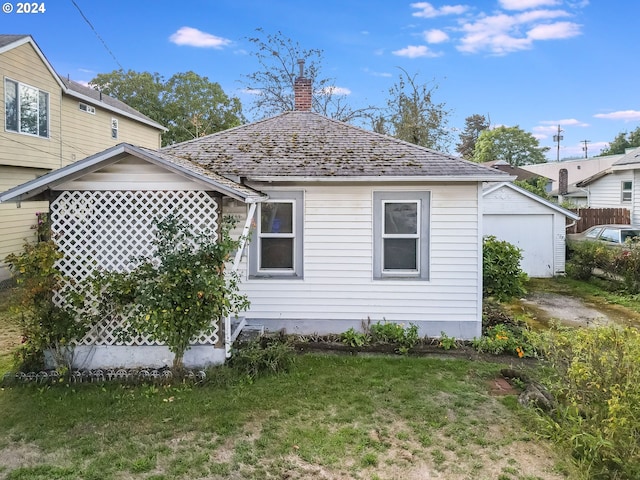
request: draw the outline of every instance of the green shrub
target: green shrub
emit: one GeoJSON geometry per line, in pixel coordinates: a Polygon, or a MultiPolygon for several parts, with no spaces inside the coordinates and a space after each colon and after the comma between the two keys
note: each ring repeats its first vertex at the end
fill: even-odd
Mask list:
{"type": "Polygon", "coordinates": [[[594,328],[572,329],[564,327],[555,327],[541,334],[538,347],[552,365],[554,374],[548,381],[550,389],[560,403],[555,416],[542,418],[545,431],[552,439],[571,450],[575,459],[590,479],[637,479],[640,466],[640,333],[637,329],[612,326],[594,328]]]}
{"type": "Polygon", "coordinates": [[[494,297],[500,301],[505,301],[517,296],[520,296],[526,293],[524,286],[528,277],[521,269],[520,262],[522,258],[521,250],[508,242],[499,240],[493,236],[485,236],[483,243],[483,295],[486,297],[494,297]]]}
{"type": "Polygon", "coordinates": [[[54,360],[62,366],[69,363],[72,348],[69,342],[85,333],[89,327],[87,323],[77,317],[73,308],[81,301],[80,296],[63,288],[66,281],[56,264],[63,257],[54,240],[48,237],[47,218],[46,214],[38,214],[38,222],[33,228],[37,234],[38,242],[26,242],[21,253],[8,255],[5,260],[15,277],[18,288],[11,301],[11,308],[20,314],[23,342],[16,353],[16,367],[22,370],[35,370],[42,369],[44,365],[44,351],[49,350],[54,356],[54,360]],[[59,303],[54,300],[57,294],[65,300],[59,303]]]}
{"type": "Polygon", "coordinates": [[[356,331],[353,327],[348,330],[344,332],[340,335],[341,341],[346,345],[353,347],[360,347],[364,346],[369,343],[368,335],[362,332],[356,331]]]}
{"type": "Polygon", "coordinates": [[[604,271],[611,271],[613,258],[616,252],[612,249],[607,247],[602,243],[591,241],[585,241],[581,242],[573,242],[569,243],[569,259],[565,265],[566,274],[571,278],[579,280],[587,280],[592,276],[594,269],[598,268],[604,271]]]}
{"type": "Polygon", "coordinates": [[[295,353],[292,347],[288,342],[281,339],[265,337],[261,339],[238,344],[232,353],[229,365],[243,375],[251,379],[266,374],[275,374],[289,371],[295,362],[295,353]]]}
{"type": "Polygon", "coordinates": [[[475,338],[472,342],[473,348],[482,353],[501,354],[509,354],[517,356],[521,358],[534,356],[536,352],[534,347],[531,343],[529,330],[524,326],[518,326],[511,324],[506,324],[500,323],[487,328],[481,338],[475,338]]]}
{"type": "Polygon", "coordinates": [[[417,325],[411,324],[406,328],[401,324],[390,322],[378,322],[369,327],[371,340],[372,343],[384,343],[397,344],[399,353],[407,353],[409,349],[415,346],[419,342],[418,329],[417,325]]]}
{"type": "Polygon", "coordinates": [[[627,248],[612,252],[610,262],[612,273],[622,277],[626,289],[631,293],[636,293],[640,292],[640,244],[634,242],[628,244],[627,248]]]}

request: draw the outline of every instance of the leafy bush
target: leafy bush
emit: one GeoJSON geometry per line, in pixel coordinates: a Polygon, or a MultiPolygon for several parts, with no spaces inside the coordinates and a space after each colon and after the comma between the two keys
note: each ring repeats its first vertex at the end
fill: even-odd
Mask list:
{"type": "Polygon", "coordinates": [[[541,334],[538,347],[554,368],[549,387],[560,403],[558,411],[554,417],[544,417],[543,422],[547,435],[572,451],[574,457],[590,479],[636,479],[640,468],[640,361],[640,332],[634,328],[621,328],[614,325],[594,328],[574,329],[563,327],[555,327],[541,334]]]}
{"type": "Polygon", "coordinates": [[[486,297],[494,297],[500,301],[505,301],[517,296],[520,296],[526,293],[524,286],[528,278],[526,274],[521,270],[520,263],[522,258],[521,250],[508,242],[499,240],[494,236],[485,236],[483,242],[483,295],[486,297]]]}
{"type": "Polygon", "coordinates": [[[399,353],[407,353],[409,349],[415,346],[419,342],[418,329],[417,325],[411,324],[406,328],[401,324],[390,322],[378,322],[369,327],[371,340],[374,343],[384,343],[397,344],[399,353]]]}
{"type": "Polygon", "coordinates": [[[584,241],[582,242],[573,242],[569,243],[569,259],[566,264],[566,272],[569,277],[579,280],[588,280],[592,275],[594,269],[598,268],[607,271],[611,271],[612,267],[612,260],[615,253],[612,249],[606,247],[604,244],[592,241],[584,241]]]}
{"type": "Polygon", "coordinates": [[[118,308],[127,321],[122,336],[148,335],[152,339],[164,343],[175,356],[173,364],[174,371],[182,369],[183,357],[191,342],[198,334],[212,330],[214,322],[248,308],[249,303],[247,297],[239,293],[239,277],[234,273],[225,273],[225,264],[231,253],[238,248],[238,241],[232,239],[229,233],[234,224],[231,218],[225,218],[219,238],[213,241],[209,231],[198,235],[191,231],[189,223],[171,216],[157,223],[157,233],[153,242],[157,252],[154,258],[138,258],[138,265],[131,273],[98,272],[96,289],[100,294],[99,303],[104,304],[105,297],[118,308]]]}
{"type": "Polygon", "coordinates": [[[264,338],[243,343],[239,343],[232,352],[232,356],[229,362],[230,366],[250,379],[254,379],[260,375],[269,374],[275,374],[289,371],[295,362],[295,354],[291,345],[287,342],[277,338],[273,339],[265,337],[264,338]]]}
{"type": "Polygon", "coordinates": [[[612,252],[610,263],[612,272],[613,273],[622,277],[625,286],[628,291],[634,294],[640,292],[640,244],[634,242],[628,244],[626,249],[618,251],[612,252]]]}
{"type": "Polygon", "coordinates": [[[346,345],[353,347],[360,347],[364,346],[369,343],[369,337],[365,333],[356,331],[353,327],[348,330],[344,332],[340,335],[341,341],[346,345]]]}
{"type": "Polygon", "coordinates": [[[526,357],[534,356],[536,352],[530,341],[530,337],[528,329],[524,326],[517,326],[510,324],[503,324],[502,323],[488,327],[481,338],[475,338],[472,342],[473,348],[482,353],[501,354],[510,354],[515,355],[521,358],[526,357]]]}
{"type": "Polygon", "coordinates": [[[83,336],[89,326],[75,315],[74,307],[80,300],[78,296],[64,290],[65,279],[57,267],[57,261],[63,257],[56,244],[47,234],[46,216],[39,215],[35,230],[39,241],[35,243],[25,242],[22,253],[8,255],[5,260],[14,274],[18,286],[17,293],[12,300],[12,309],[20,313],[23,342],[16,354],[17,367],[26,370],[37,370],[44,367],[44,351],[49,350],[54,354],[56,360],[61,366],[68,363],[70,350],[69,342],[75,338],[83,336]],[[65,300],[58,305],[54,300],[56,293],[65,300]]]}

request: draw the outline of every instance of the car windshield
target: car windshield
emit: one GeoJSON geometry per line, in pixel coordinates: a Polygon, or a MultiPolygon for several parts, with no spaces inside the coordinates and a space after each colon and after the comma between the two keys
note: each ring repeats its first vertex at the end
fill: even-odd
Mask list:
{"type": "Polygon", "coordinates": [[[621,241],[624,243],[627,239],[634,240],[638,240],[638,237],[640,237],[640,230],[622,230],[621,233],[621,241]]]}

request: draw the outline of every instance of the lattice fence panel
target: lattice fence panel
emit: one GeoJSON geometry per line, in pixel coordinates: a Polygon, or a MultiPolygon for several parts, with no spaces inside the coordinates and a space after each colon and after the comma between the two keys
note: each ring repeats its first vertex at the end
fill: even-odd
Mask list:
{"type": "MultiPolygon", "coordinates": [[[[77,283],[88,277],[97,269],[124,271],[132,269],[140,257],[151,257],[155,254],[152,240],[155,235],[155,221],[163,219],[170,215],[186,219],[196,234],[208,232],[217,240],[218,218],[218,206],[216,200],[203,191],[65,191],[50,204],[52,229],[58,245],[64,256],[57,264],[63,274],[77,283]]],[[[124,341],[119,338],[118,331],[123,321],[114,315],[105,318],[81,339],[76,343],[86,345],[151,345],[156,344],[147,338],[139,337],[124,341]]],[[[213,332],[200,335],[195,344],[216,344],[218,340],[218,321],[215,325],[213,332]]]]}

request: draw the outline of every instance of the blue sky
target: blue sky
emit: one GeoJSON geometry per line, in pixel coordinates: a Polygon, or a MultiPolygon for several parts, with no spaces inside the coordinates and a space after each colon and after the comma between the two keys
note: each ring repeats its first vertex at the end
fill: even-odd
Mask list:
{"type": "Polygon", "coordinates": [[[588,156],[595,155],[621,131],[631,131],[640,124],[640,101],[637,84],[639,76],[637,19],[640,15],[640,1],[610,2],[599,0],[498,0],[413,2],[393,0],[325,0],[321,2],[270,0],[137,0],[50,0],[44,2],[45,13],[17,14],[18,2],[2,0],[4,11],[8,2],[14,11],[0,14],[1,33],[31,34],[59,74],[81,82],[119,68],[156,72],[168,78],[175,73],[191,70],[221,84],[226,93],[240,98],[247,111],[252,99],[241,83],[243,76],[259,69],[247,39],[260,27],[268,33],[281,32],[304,47],[324,50],[323,74],[334,79],[336,86],[346,92],[351,106],[383,105],[402,68],[422,82],[438,86],[434,99],[451,110],[450,127],[462,130],[466,116],[484,113],[494,125],[518,126],[538,137],[542,146],[550,146],[549,159],[556,160],[557,147],[552,138],[560,124],[562,131],[560,158],[584,156],[582,140],[588,140],[588,156]],[[95,33],[76,6],[95,28],[95,33]]]}

